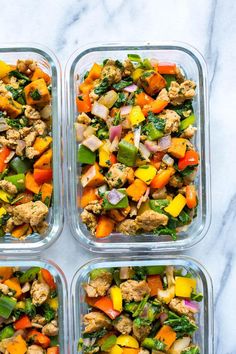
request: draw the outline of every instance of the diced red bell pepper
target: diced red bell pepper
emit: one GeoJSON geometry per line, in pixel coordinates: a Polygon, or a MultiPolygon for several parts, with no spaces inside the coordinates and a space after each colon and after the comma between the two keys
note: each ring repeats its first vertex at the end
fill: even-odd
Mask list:
{"type": "Polygon", "coordinates": [[[183,170],[187,167],[190,166],[194,166],[199,164],[199,156],[197,152],[193,150],[188,150],[185,154],[185,156],[184,157],[179,159],[178,164],[178,168],[179,170],[183,170]]]}
{"type": "Polygon", "coordinates": [[[186,188],[186,203],[188,207],[189,208],[191,209],[196,207],[197,205],[197,196],[196,189],[194,185],[187,185],[186,188]]]}
{"type": "Polygon", "coordinates": [[[51,168],[47,169],[34,169],[33,175],[34,177],[35,182],[40,185],[44,183],[49,182],[52,180],[53,172],[51,168]]]}
{"type": "Polygon", "coordinates": [[[109,297],[105,296],[103,297],[101,297],[96,303],[95,301],[94,307],[95,307],[101,310],[105,313],[112,319],[114,319],[120,315],[120,312],[114,310],[112,301],[109,297]]]}
{"type": "Polygon", "coordinates": [[[43,278],[44,281],[48,284],[51,289],[55,290],[56,288],[56,284],[52,275],[47,269],[42,268],[41,270],[41,274],[43,278]]]}
{"type": "Polygon", "coordinates": [[[5,169],[7,167],[7,163],[5,163],[6,158],[8,157],[11,152],[11,151],[8,147],[4,146],[3,146],[0,151],[0,173],[2,173],[5,169]]]}
{"type": "Polygon", "coordinates": [[[32,326],[30,319],[27,315],[25,315],[23,316],[14,323],[14,326],[15,330],[19,330],[29,328],[33,327],[32,326]]]}
{"type": "Polygon", "coordinates": [[[59,354],[59,346],[53,346],[55,347],[51,347],[47,348],[47,354],[59,354]]]}

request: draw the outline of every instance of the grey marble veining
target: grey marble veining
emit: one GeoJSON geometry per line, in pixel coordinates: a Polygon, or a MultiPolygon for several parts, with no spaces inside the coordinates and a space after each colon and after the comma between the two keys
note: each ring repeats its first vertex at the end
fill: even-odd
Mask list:
{"type": "MultiPolygon", "coordinates": [[[[174,40],[186,42],[198,48],[207,60],[209,74],[211,129],[212,208],[212,224],[206,237],[202,242],[187,253],[199,260],[208,270],[213,279],[215,300],[215,353],[220,354],[236,354],[236,251],[236,150],[236,126],[235,121],[236,91],[235,87],[236,77],[235,65],[236,61],[236,3],[232,0],[168,0],[164,1],[154,0],[48,0],[33,1],[24,0],[0,1],[1,11],[0,42],[37,42],[46,45],[56,53],[63,66],[72,52],[80,46],[93,42],[122,41],[154,41],[174,40]]],[[[65,225],[62,236],[51,248],[44,253],[44,257],[53,259],[61,266],[70,281],[76,268],[89,259],[97,256],[83,251],[70,234],[67,223],[65,225]]]]}

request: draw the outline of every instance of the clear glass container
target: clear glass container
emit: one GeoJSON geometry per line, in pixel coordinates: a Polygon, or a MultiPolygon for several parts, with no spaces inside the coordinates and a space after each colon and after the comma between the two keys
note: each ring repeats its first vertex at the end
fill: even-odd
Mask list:
{"type": "Polygon", "coordinates": [[[8,253],[19,253],[38,252],[43,250],[55,241],[61,232],[63,219],[62,198],[62,175],[61,142],[61,71],[59,63],[56,57],[49,49],[37,44],[33,44],[19,43],[20,44],[8,45],[0,44],[0,59],[8,63],[13,64],[17,63],[17,59],[34,59],[38,64],[52,79],[52,111],[53,163],[53,184],[54,188],[52,204],[47,220],[49,225],[44,235],[40,235],[36,233],[29,236],[24,240],[19,240],[9,235],[0,238],[0,251],[8,253]]]}
{"type": "Polygon", "coordinates": [[[72,354],[77,353],[77,349],[78,341],[82,334],[82,319],[85,314],[88,313],[88,305],[84,300],[85,296],[85,292],[83,288],[84,283],[88,282],[90,270],[101,268],[107,268],[132,266],[172,265],[177,268],[182,268],[184,271],[189,272],[197,279],[197,291],[202,292],[204,297],[202,302],[200,303],[200,310],[196,318],[196,322],[199,327],[194,336],[194,343],[197,343],[200,347],[200,352],[203,354],[213,354],[213,306],[212,283],[211,279],[209,275],[202,265],[191,258],[179,256],[159,256],[158,258],[154,256],[148,257],[148,261],[142,256],[132,256],[130,257],[118,257],[114,260],[107,259],[96,259],[85,264],[77,271],[73,279],[71,289],[71,304],[73,316],[72,325],[70,329],[71,335],[71,350],[72,354]]]}
{"type": "Polygon", "coordinates": [[[65,276],[61,269],[57,266],[54,262],[42,259],[36,261],[33,257],[28,257],[28,260],[23,260],[19,258],[14,258],[6,256],[0,256],[0,267],[6,266],[13,267],[20,267],[21,270],[27,270],[28,268],[36,266],[47,269],[53,276],[57,286],[58,296],[58,301],[59,305],[58,312],[59,334],[59,338],[60,352],[64,354],[69,353],[68,344],[69,346],[68,337],[68,304],[67,285],[65,276]]]}
{"type": "Polygon", "coordinates": [[[97,46],[93,46],[79,49],[72,55],[67,64],[66,73],[66,88],[65,92],[67,101],[67,133],[68,183],[68,212],[67,216],[71,231],[75,238],[79,240],[81,244],[91,251],[102,252],[126,251],[146,252],[179,251],[191,247],[202,239],[207,232],[210,222],[211,209],[210,206],[210,172],[209,149],[209,126],[206,71],[206,65],[204,60],[200,53],[195,49],[186,44],[173,42],[156,44],[144,43],[125,44],[113,43],[97,46]],[[198,214],[186,231],[179,233],[177,241],[173,241],[169,236],[156,236],[144,233],[134,236],[130,236],[114,233],[110,237],[96,239],[87,229],[80,219],[81,208],[78,207],[78,201],[81,195],[81,186],[79,179],[81,172],[81,166],[76,162],[78,145],[76,142],[74,124],[77,115],[76,100],[76,94],[78,89],[78,85],[81,81],[86,71],[91,68],[94,62],[100,63],[107,58],[122,60],[126,58],[128,53],[137,54],[144,58],[156,58],[161,61],[175,62],[182,68],[185,73],[187,78],[195,81],[197,85],[197,93],[193,103],[196,119],[196,125],[198,129],[194,142],[200,154],[200,164],[197,177],[198,194],[199,198],[198,214]]]}

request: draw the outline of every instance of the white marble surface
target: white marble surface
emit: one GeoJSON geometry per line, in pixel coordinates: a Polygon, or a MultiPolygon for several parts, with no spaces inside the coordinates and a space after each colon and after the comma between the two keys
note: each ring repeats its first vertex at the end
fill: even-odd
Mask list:
{"type": "MultiPolygon", "coordinates": [[[[44,0],[37,1],[21,0],[0,0],[1,10],[0,42],[37,42],[46,45],[56,53],[63,67],[71,53],[81,45],[91,42],[122,41],[131,41],[146,40],[151,41],[176,40],[190,43],[202,52],[208,63],[210,87],[211,137],[212,193],[213,216],[210,229],[205,239],[189,253],[201,262],[208,270],[212,277],[214,286],[215,312],[215,354],[236,354],[236,348],[236,247],[236,181],[235,177],[236,167],[236,129],[235,118],[236,92],[234,84],[236,79],[235,63],[236,59],[236,3],[232,0],[167,0],[163,1],[153,0],[44,0]]],[[[75,270],[87,260],[97,256],[86,253],[72,237],[66,223],[60,239],[42,256],[56,261],[66,273],[69,283],[75,270]]]]}

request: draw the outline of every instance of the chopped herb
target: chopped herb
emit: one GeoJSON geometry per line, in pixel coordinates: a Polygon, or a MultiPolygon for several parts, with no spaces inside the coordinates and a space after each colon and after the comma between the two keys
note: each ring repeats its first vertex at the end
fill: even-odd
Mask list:
{"type": "Polygon", "coordinates": [[[121,69],[123,69],[123,64],[118,60],[116,60],[115,63],[116,67],[117,67],[121,69]]]}
{"type": "Polygon", "coordinates": [[[107,92],[109,86],[109,82],[108,78],[104,78],[99,85],[100,86],[98,86],[94,89],[94,93],[98,95],[101,95],[107,92]]]}
{"type": "Polygon", "coordinates": [[[127,99],[125,94],[123,93],[125,92],[119,92],[118,94],[118,98],[115,103],[114,106],[114,107],[119,108],[124,105],[125,105],[126,101],[126,99],[127,99]]]}
{"type": "Polygon", "coordinates": [[[120,124],[121,120],[120,112],[117,112],[115,115],[113,122],[113,125],[116,126],[120,124]]]}
{"type": "Polygon", "coordinates": [[[28,119],[26,117],[22,116],[23,117],[13,119],[7,118],[6,121],[8,125],[15,129],[20,129],[27,126],[28,124],[28,119]]]}
{"type": "Polygon", "coordinates": [[[132,84],[133,82],[133,80],[129,79],[125,80],[121,80],[116,84],[113,85],[113,88],[118,91],[120,91],[126,87],[132,84]]]}
{"type": "Polygon", "coordinates": [[[154,233],[158,236],[163,235],[170,235],[175,242],[177,238],[177,234],[175,229],[171,229],[167,227],[164,228],[159,228],[155,230],[154,229],[154,233]]]}
{"type": "Polygon", "coordinates": [[[20,79],[20,83],[23,85],[21,86],[24,86],[30,83],[32,81],[25,75],[24,75],[18,71],[17,70],[13,70],[9,72],[9,76],[11,77],[12,76],[16,77],[19,81],[20,79]]]}
{"type": "Polygon", "coordinates": [[[173,330],[177,333],[177,338],[179,338],[185,335],[193,335],[193,334],[198,328],[196,324],[190,321],[188,317],[184,315],[183,316],[179,316],[176,314],[170,311],[169,311],[168,315],[168,319],[163,323],[170,326],[174,329],[173,330]]]}
{"type": "Polygon", "coordinates": [[[31,95],[32,99],[36,101],[36,100],[40,100],[42,96],[41,95],[39,91],[37,90],[39,89],[35,89],[35,90],[30,92],[30,97],[31,95]]]}
{"type": "Polygon", "coordinates": [[[191,300],[199,302],[201,302],[203,298],[203,294],[201,293],[197,293],[193,291],[191,294],[191,300]]]}
{"type": "Polygon", "coordinates": [[[34,202],[37,201],[41,201],[42,199],[42,192],[37,193],[39,194],[34,194],[33,200],[34,202]]]}
{"type": "Polygon", "coordinates": [[[161,130],[159,131],[164,131],[165,127],[166,124],[165,119],[160,118],[151,112],[149,112],[147,117],[149,122],[153,122],[154,125],[156,129],[161,130]]]}

